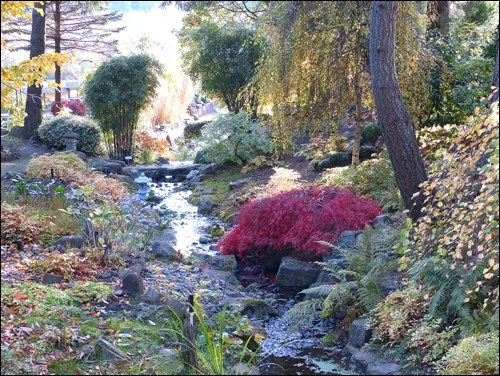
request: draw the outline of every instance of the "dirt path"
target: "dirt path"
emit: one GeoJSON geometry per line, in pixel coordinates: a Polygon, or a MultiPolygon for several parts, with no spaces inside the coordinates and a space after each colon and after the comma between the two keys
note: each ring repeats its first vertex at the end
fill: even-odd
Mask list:
{"type": "Polygon", "coordinates": [[[44,154],[48,154],[49,151],[46,145],[41,145],[34,143],[30,140],[26,140],[18,139],[19,144],[18,153],[21,158],[11,161],[7,162],[1,161],[1,175],[2,177],[9,173],[21,173],[26,171],[26,168],[30,160],[35,157],[44,154]]]}

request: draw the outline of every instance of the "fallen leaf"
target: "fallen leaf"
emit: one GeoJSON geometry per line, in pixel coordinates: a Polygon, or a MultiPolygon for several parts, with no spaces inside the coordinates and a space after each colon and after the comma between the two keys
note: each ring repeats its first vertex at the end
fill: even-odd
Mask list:
{"type": "Polygon", "coordinates": [[[17,295],[13,295],[12,298],[15,299],[20,300],[24,300],[28,298],[28,295],[22,294],[15,294],[17,295]]]}

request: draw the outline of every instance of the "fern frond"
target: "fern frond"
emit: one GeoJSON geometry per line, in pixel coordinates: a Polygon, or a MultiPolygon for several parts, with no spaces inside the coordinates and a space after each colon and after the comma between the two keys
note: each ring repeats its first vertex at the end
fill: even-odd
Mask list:
{"type": "Polygon", "coordinates": [[[304,322],[305,321],[311,321],[318,315],[322,308],[322,299],[311,299],[309,300],[303,301],[296,304],[289,310],[285,313],[284,317],[288,319],[292,319],[294,321],[304,322]]]}

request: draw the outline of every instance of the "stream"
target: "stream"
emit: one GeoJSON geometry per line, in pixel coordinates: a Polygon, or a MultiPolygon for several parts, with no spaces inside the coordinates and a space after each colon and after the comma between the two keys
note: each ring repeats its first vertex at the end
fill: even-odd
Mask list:
{"type": "MultiPolygon", "coordinates": [[[[273,286],[265,285],[257,292],[249,290],[244,293],[260,299],[264,296],[278,312],[279,315],[264,322],[266,337],[262,342],[259,351],[259,358],[258,367],[261,375],[277,375],[338,374],[347,367],[347,360],[342,353],[342,344],[327,346],[320,340],[324,335],[332,331],[333,323],[323,320],[317,320],[298,329],[290,330],[289,322],[283,317],[286,311],[299,301],[295,294],[291,295],[276,291],[273,286]]],[[[167,176],[167,182],[155,183],[148,183],[151,190],[163,200],[151,208],[158,210],[170,210],[177,213],[170,224],[177,234],[177,249],[182,252],[184,256],[188,256],[193,252],[216,255],[217,251],[213,249],[214,240],[210,239],[209,228],[215,224],[222,224],[219,220],[213,217],[208,217],[198,214],[197,207],[187,201],[193,191],[183,188],[181,183],[171,182],[171,177],[167,176]],[[206,237],[210,240],[204,244],[200,244],[200,238],[206,237]]]]}

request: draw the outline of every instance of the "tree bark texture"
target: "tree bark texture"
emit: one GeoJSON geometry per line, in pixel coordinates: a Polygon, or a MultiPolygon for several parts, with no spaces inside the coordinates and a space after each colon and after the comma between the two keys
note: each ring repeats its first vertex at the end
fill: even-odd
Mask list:
{"type": "MultiPolygon", "coordinates": [[[[42,120],[42,83],[36,83],[28,87],[26,101],[25,111],[27,115],[24,121],[23,138],[27,139],[36,134],[36,131],[42,120]]],[[[32,14],[32,26],[30,44],[30,59],[43,54],[45,51],[45,1],[42,5],[40,2],[36,2],[32,14]],[[38,13],[35,8],[42,9],[44,15],[43,16],[38,13]]]]}
{"type": "Polygon", "coordinates": [[[490,105],[492,104],[499,99],[499,44],[497,44],[496,58],[496,62],[493,75],[493,86],[495,87],[490,98],[490,105]]]}
{"type": "Polygon", "coordinates": [[[405,205],[409,212],[410,217],[415,221],[420,215],[423,199],[421,195],[416,199],[412,198],[414,194],[420,191],[419,185],[428,179],[407,109],[404,104],[402,95],[396,75],[395,56],[395,38],[397,7],[397,2],[389,1],[372,1],[371,6],[370,37],[370,68],[373,92],[377,115],[394,170],[397,183],[405,205]]]}
{"type": "MultiPolygon", "coordinates": [[[[55,46],[54,53],[61,53],[61,14],[60,1],[55,1],[54,4],[55,7],[54,16],[55,33],[54,40],[55,46]]],[[[55,64],[55,82],[57,86],[55,92],[56,113],[60,111],[62,107],[61,102],[61,67],[57,64],[55,64]]]]}

